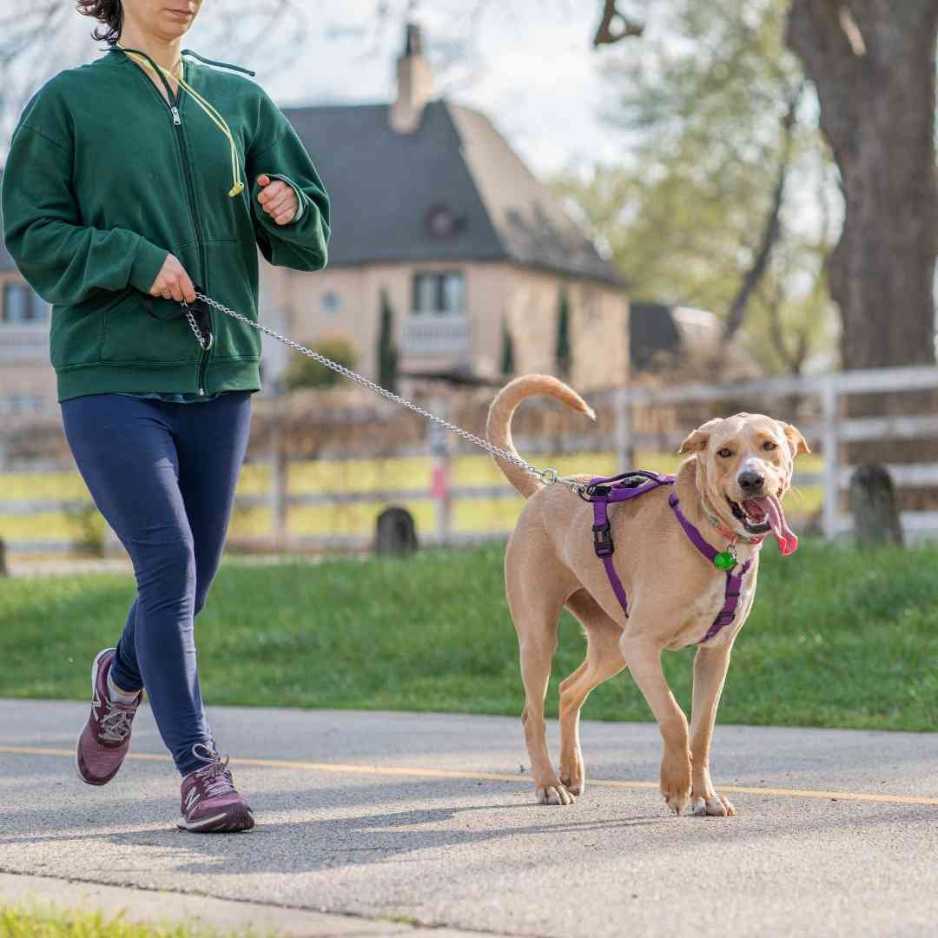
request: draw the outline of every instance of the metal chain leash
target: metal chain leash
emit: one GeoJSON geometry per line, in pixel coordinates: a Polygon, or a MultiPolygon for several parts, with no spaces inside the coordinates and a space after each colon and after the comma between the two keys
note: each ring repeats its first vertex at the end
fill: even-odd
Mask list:
{"type": "Polygon", "coordinates": [[[185,309],[185,316],[190,327],[200,347],[203,351],[207,351],[213,343],[213,337],[211,333],[207,341],[201,331],[190,308],[184,302],[183,305],[185,309]]]}
{"type": "MultiPolygon", "coordinates": [[[[335,372],[380,396],[411,411],[468,442],[540,479],[545,485],[560,484],[569,488],[579,496],[585,487],[582,483],[567,477],[561,477],[555,468],[539,469],[515,454],[494,445],[488,441],[432,413],[412,402],[319,353],[220,303],[216,300],[202,293],[196,293],[197,298],[209,306],[230,317],[236,319],[273,338],[335,372]]],[[[183,303],[189,324],[201,348],[206,349],[211,346],[211,338],[207,344],[188,305],[183,303]]]]}

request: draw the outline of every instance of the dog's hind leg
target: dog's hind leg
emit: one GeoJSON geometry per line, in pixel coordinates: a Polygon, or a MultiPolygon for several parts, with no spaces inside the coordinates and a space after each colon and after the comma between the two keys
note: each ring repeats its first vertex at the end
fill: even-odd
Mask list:
{"type": "Polygon", "coordinates": [[[506,559],[507,594],[513,622],[518,634],[521,671],[525,694],[525,703],[522,719],[527,750],[530,758],[532,777],[539,802],[545,804],[570,804],[574,800],[562,784],[551,762],[547,746],[544,703],[550,675],[552,658],[557,646],[558,617],[571,587],[562,582],[565,578],[558,576],[547,578],[532,576],[532,545],[528,544],[516,553],[510,544],[506,559]]]}
{"type": "Polygon", "coordinates": [[[561,742],[560,777],[562,783],[573,796],[581,795],[585,789],[585,769],[580,745],[579,724],[581,709],[590,692],[601,683],[621,672],[626,665],[619,646],[621,629],[585,590],[579,590],[565,604],[585,627],[588,642],[587,655],[583,663],[560,684],[560,738],[561,742]]]}

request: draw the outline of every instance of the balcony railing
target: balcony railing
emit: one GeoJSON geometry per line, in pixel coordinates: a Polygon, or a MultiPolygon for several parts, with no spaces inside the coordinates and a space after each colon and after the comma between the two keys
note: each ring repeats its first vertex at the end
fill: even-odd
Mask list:
{"type": "Polygon", "coordinates": [[[416,358],[444,358],[461,361],[468,361],[470,353],[470,323],[467,317],[459,315],[436,315],[424,313],[411,315],[404,324],[401,350],[405,356],[416,358]]]}

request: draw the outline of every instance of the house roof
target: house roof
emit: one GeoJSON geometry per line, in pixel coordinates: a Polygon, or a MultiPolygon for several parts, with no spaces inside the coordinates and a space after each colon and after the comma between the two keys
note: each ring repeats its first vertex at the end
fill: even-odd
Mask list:
{"type": "Polygon", "coordinates": [[[484,115],[441,99],[426,105],[419,129],[410,135],[393,131],[387,104],[288,108],[285,112],[316,163],[332,201],[333,217],[330,264],[334,266],[384,262],[501,260],[622,285],[614,266],[600,256],[587,235],[570,219],[555,196],[530,171],[484,115]]]}
{"type": "MultiPolygon", "coordinates": [[[[478,112],[440,100],[427,104],[418,131],[407,135],[391,129],[388,105],[327,106],[284,109],[287,116],[313,157],[331,197],[333,212],[330,266],[342,266],[376,262],[475,261],[498,260],[623,285],[614,265],[600,256],[592,242],[564,211],[557,198],[530,171],[486,117],[478,112]]],[[[0,272],[16,268],[0,238],[0,272]]]]}

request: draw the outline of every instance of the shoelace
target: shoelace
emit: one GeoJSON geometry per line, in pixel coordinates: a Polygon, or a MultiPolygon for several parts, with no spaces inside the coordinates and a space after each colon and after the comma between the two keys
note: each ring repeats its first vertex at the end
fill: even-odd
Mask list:
{"type": "Polygon", "coordinates": [[[131,732],[134,711],[116,707],[111,703],[108,713],[100,719],[100,737],[108,742],[123,743],[131,732]]]}
{"type": "Polygon", "coordinates": [[[230,757],[223,758],[214,750],[202,743],[197,743],[193,748],[193,755],[208,764],[194,772],[195,782],[186,797],[187,809],[191,809],[205,798],[210,798],[236,792],[231,774],[228,768],[230,757]]]}

